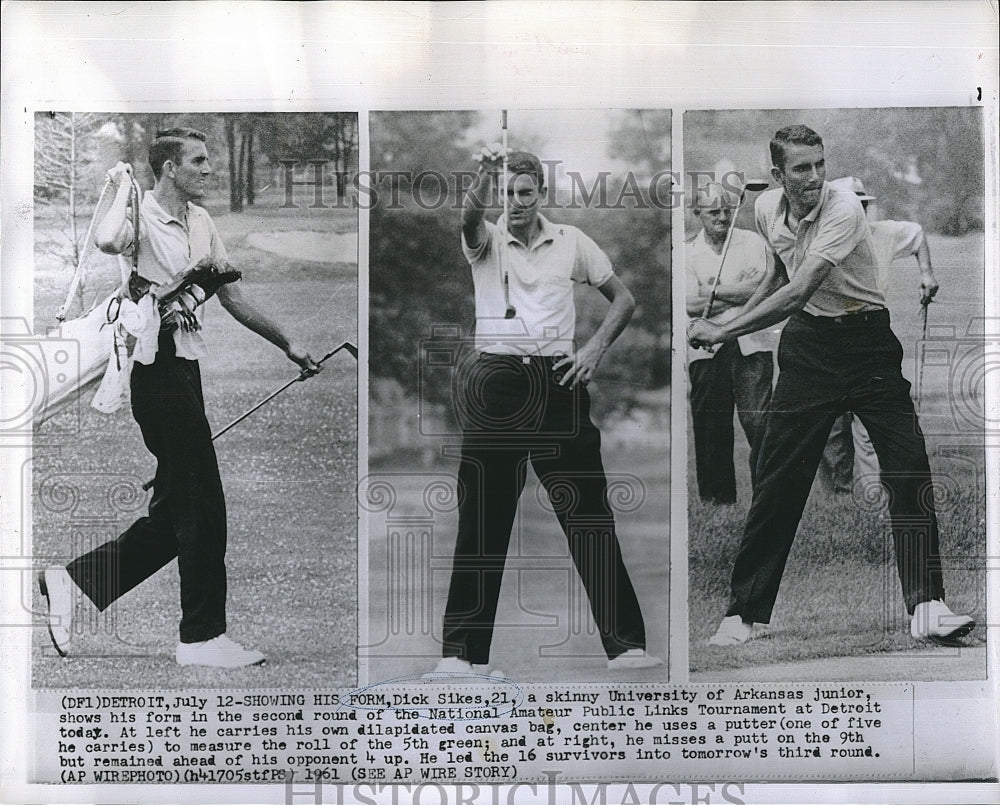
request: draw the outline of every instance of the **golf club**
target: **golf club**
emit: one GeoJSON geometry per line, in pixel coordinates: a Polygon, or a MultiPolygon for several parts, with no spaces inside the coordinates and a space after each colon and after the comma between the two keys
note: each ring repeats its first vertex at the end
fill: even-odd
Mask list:
{"type": "MultiPolygon", "coordinates": [[[[218,438],[262,407],[296,382],[302,381],[314,375],[305,373],[305,370],[249,409],[211,436],[213,442],[218,438]]],[[[319,366],[342,350],[347,350],[357,361],[358,355],[358,347],[349,341],[344,341],[337,347],[325,355],[317,362],[319,366]]],[[[152,486],[155,479],[150,479],[142,485],[143,491],[148,491],[152,486]]]]}
{"type": "Polygon", "coordinates": [[[507,110],[501,110],[501,136],[502,158],[502,185],[501,190],[504,226],[499,253],[499,259],[502,276],[502,283],[505,305],[505,319],[512,319],[516,314],[516,308],[510,303],[509,277],[506,262],[506,257],[508,233],[508,197],[507,193],[509,162],[508,164],[507,110]]]}
{"type": "Polygon", "coordinates": [[[747,191],[758,192],[766,189],[770,184],[766,181],[757,181],[751,180],[746,183],[740,193],[737,204],[730,221],[723,247],[718,271],[711,287],[709,297],[701,317],[707,319],[710,315],[716,294],[717,289],[730,245],[733,231],[735,227],[735,222],[747,191]]]}

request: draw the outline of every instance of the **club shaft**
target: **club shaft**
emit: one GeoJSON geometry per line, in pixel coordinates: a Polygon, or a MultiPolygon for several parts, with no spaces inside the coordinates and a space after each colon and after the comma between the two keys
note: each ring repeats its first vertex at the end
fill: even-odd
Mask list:
{"type": "Polygon", "coordinates": [[[508,234],[508,197],[507,193],[509,162],[508,164],[508,155],[507,110],[501,110],[501,137],[502,159],[502,184],[500,189],[502,204],[504,227],[501,233],[501,242],[499,252],[499,260],[501,272],[502,288],[504,296],[505,307],[508,312],[510,308],[509,281],[506,256],[508,234]]]}
{"type": "Polygon", "coordinates": [[[710,289],[709,297],[707,301],[701,318],[707,319],[710,315],[730,245],[737,217],[745,196],[746,188],[744,188],[739,197],[737,205],[729,225],[723,247],[718,271],[716,275],[715,280],[710,289]]]}
{"type": "MultiPolygon", "coordinates": [[[[295,383],[307,379],[310,375],[300,373],[263,399],[211,436],[211,441],[215,440],[251,415],[295,383]]],[[[342,350],[347,349],[356,360],[357,358],[357,347],[350,342],[345,341],[318,360],[316,365],[321,365],[326,361],[342,350]]],[[[153,478],[142,485],[144,492],[153,485],[153,478]]]]}

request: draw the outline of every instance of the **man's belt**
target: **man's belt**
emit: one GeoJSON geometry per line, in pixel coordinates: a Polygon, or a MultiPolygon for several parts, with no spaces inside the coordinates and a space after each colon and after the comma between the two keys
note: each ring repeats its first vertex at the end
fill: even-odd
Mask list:
{"type": "Polygon", "coordinates": [[[853,326],[872,324],[885,325],[889,324],[890,316],[888,309],[884,308],[864,311],[832,317],[811,315],[803,311],[797,312],[796,317],[810,325],[820,327],[853,326]]]}

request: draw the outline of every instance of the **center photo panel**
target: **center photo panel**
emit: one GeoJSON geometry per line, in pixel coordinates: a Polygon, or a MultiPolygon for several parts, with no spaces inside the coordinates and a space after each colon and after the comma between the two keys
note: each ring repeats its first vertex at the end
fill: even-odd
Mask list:
{"type": "Polygon", "coordinates": [[[389,681],[467,682],[486,677],[519,683],[667,682],[669,655],[671,236],[672,177],[669,110],[499,110],[371,113],[370,126],[368,470],[359,487],[361,527],[367,538],[367,608],[361,618],[360,675],[371,685],[389,681]]]}

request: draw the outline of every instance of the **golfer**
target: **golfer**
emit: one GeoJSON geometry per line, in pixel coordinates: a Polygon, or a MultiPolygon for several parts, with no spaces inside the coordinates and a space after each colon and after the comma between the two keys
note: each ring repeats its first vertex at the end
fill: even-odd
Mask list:
{"type": "MultiPolygon", "coordinates": [[[[205,415],[198,360],[208,353],[201,329],[201,306],[181,327],[160,329],[153,361],[147,364],[135,360],[130,379],[132,411],[146,445],[158,461],[148,513],[117,538],[72,561],[68,566],[48,567],[39,582],[47,600],[49,633],[59,654],[69,654],[75,605],[81,592],[101,611],[177,557],[182,613],[175,659],[182,665],[237,667],[264,663],[264,654],[244,648],[226,636],[226,517],[225,502],[209,425],[205,415]]],[[[203,198],[211,172],[204,133],[182,127],[158,132],[148,154],[156,185],[141,199],[139,244],[135,244],[129,207],[132,166],[120,163],[108,173],[117,186],[115,199],[95,231],[95,244],[106,253],[126,255],[138,247],[138,276],[155,287],[166,283],[201,257],[225,265],[227,252],[207,211],[193,203],[203,198]]],[[[222,306],[239,322],[277,346],[308,375],[320,371],[307,352],[291,342],[284,330],[261,312],[236,282],[217,290],[222,306]]]]}
{"type": "Polygon", "coordinates": [[[869,432],[882,469],[882,481],[889,492],[889,507],[898,571],[914,638],[955,638],[966,634],[976,625],[971,617],[955,614],[945,605],[936,515],[929,490],[932,482],[924,441],[901,368],[902,348],[891,330],[869,225],[857,196],[826,184],[823,139],[808,127],[798,125],[780,129],[770,144],[773,180],[782,186],[761,195],[755,205],[757,228],[780,260],[747,304],[746,312],[721,326],[700,318],[689,325],[688,338],[692,346],[722,344],[790,317],[779,344],[779,375],[762,444],[753,499],[732,574],[730,606],[711,644],[739,645],[758,633],[754,625],[769,623],[781,577],[826,440],[836,417],[847,409],[855,412],[869,432]]]}
{"type": "MultiPolygon", "coordinates": [[[[914,258],[918,266],[920,302],[925,306],[936,296],[939,286],[933,270],[929,247],[923,228],[919,223],[910,221],[881,220],[869,222],[877,264],[877,282],[883,294],[888,297],[888,272],[894,261],[907,257],[914,258]]],[[[820,467],[820,477],[836,478],[836,490],[840,491],[845,484],[849,493],[853,475],[860,477],[877,477],[879,473],[878,460],[870,438],[864,426],[859,419],[848,413],[838,419],[826,448],[820,467]]],[[[861,180],[856,177],[849,176],[830,181],[831,187],[855,193],[867,215],[869,203],[877,199],[867,193],[861,180]]]]}
{"type": "Polygon", "coordinates": [[[607,255],[576,227],[551,222],[538,213],[545,191],[543,168],[537,157],[525,152],[510,152],[507,187],[495,179],[503,156],[486,148],[478,173],[462,204],[462,246],[471,268],[475,289],[477,358],[468,373],[458,485],[461,493],[458,533],[444,619],[442,659],[434,672],[466,673],[488,671],[495,615],[513,521],[529,461],[548,492],[588,598],[611,670],[653,667],[663,661],[646,653],[644,623],[637,598],[621,555],[600,452],[600,434],[590,419],[587,387],[608,348],[624,329],[634,310],[633,296],[613,271],[607,255]],[[594,336],[574,350],[574,288],[576,284],[593,285],[611,304],[594,336]],[[509,198],[510,212],[493,225],[483,217],[493,183],[498,183],[509,198]]]}
{"type": "MultiPolygon", "coordinates": [[[[747,334],[712,351],[688,348],[688,366],[699,498],[707,503],[730,504],[737,500],[734,462],[734,406],[750,447],[749,465],[752,482],[772,389],[774,340],[771,332],[761,331],[747,334]]],[[[732,225],[733,209],[727,197],[729,192],[719,183],[708,183],[697,192],[692,210],[703,229],[685,245],[685,261],[687,284],[686,310],[690,318],[703,315],[714,285],[715,290],[710,321],[720,325],[738,316],[766,274],[773,259],[765,242],[757,233],[733,227],[724,264],[720,265],[727,236],[732,225]]]]}

